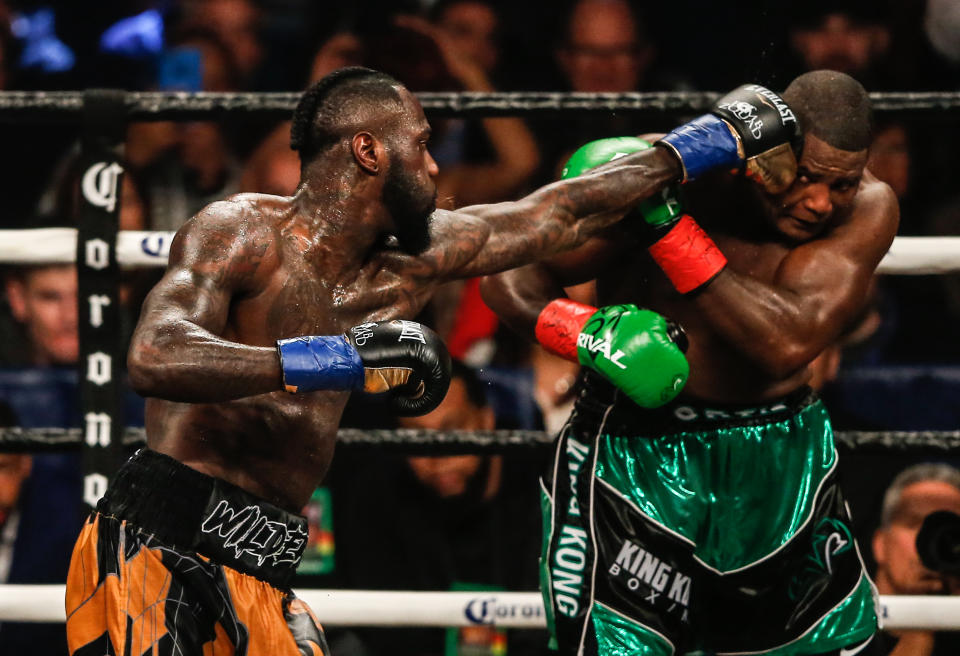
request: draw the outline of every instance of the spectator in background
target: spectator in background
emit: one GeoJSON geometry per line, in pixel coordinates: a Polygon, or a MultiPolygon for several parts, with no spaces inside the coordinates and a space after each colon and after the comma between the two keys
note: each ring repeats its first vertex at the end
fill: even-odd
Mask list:
{"type": "MultiPolygon", "coordinates": [[[[921,563],[916,544],[917,535],[926,517],[936,511],[944,510],[960,514],[960,470],[947,464],[935,463],[923,463],[909,467],[898,474],[884,494],[880,526],[874,534],[872,545],[877,566],[875,581],[880,595],[936,595],[960,593],[960,578],[929,570],[921,563]]],[[[960,653],[960,635],[918,630],[882,631],[874,640],[879,643],[877,652],[894,656],[944,656],[960,653]]]]}
{"type": "MultiPolygon", "coordinates": [[[[442,200],[447,199],[447,209],[454,209],[469,205],[511,200],[527,189],[539,163],[539,152],[533,136],[521,118],[486,118],[476,122],[453,119],[434,121],[437,132],[432,139],[432,151],[442,171],[437,179],[439,207],[442,200]],[[481,128],[475,140],[484,142],[482,146],[471,147],[469,129],[471,125],[481,128]]],[[[398,28],[426,38],[439,55],[441,65],[448,77],[449,90],[484,92],[495,91],[492,79],[499,56],[499,46],[496,40],[498,16],[491,3],[478,0],[459,0],[440,3],[436,9],[434,23],[411,15],[397,17],[398,28]],[[463,38],[464,34],[472,34],[474,38],[463,38]]]]}
{"type": "MultiPolygon", "coordinates": [[[[284,121],[275,127],[254,150],[244,167],[240,183],[241,191],[287,196],[294,193],[300,178],[300,164],[298,156],[290,147],[290,121],[284,121]]],[[[362,65],[364,60],[364,46],[358,34],[347,26],[338,26],[322,41],[313,58],[306,87],[337,69],[349,66],[362,65]]]]}
{"type": "MultiPolygon", "coordinates": [[[[395,23],[369,33],[361,33],[349,27],[336,28],[318,49],[311,67],[311,83],[337,68],[352,65],[367,65],[396,77],[413,91],[494,91],[491,76],[499,54],[493,36],[498,18],[491,4],[477,0],[440,3],[436,8],[436,23],[411,15],[398,16],[395,23]],[[477,35],[473,38],[461,38],[465,32],[477,35]]],[[[536,142],[522,120],[513,118],[480,120],[482,138],[487,143],[480,153],[470,152],[463,139],[463,121],[434,120],[431,147],[441,168],[438,180],[438,205],[447,209],[514,198],[527,188],[539,161],[536,142]]],[[[289,152],[289,122],[277,127],[256,150],[244,173],[244,190],[288,195],[294,191],[299,174],[295,156],[289,152]]]]}
{"type": "MultiPolygon", "coordinates": [[[[466,90],[473,91],[493,91],[491,77],[499,56],[495,39],[497,16],[491,4],[477,0],[438,3],[435,9],[436,24],[408,14],[397,18],[396,24],[372,35],[365,35],[349,27],[335,29],[322,44],[314,57],[309,84],[335,69],[351,65],[368,65],[398,78],[414,91],[466,90]]],[[[536,142],[522,120],[513,118],[482,119],[481,139],[487,143],[470,153],[471,144],[464,144],[464,121],[435,120],[431,147],[441,168],[438,180],[438,204],[447,209],[514,198],[527,188],[539,161],[536,142]]],[[[275,129],[255,151],[243,174],[243,190],[288,195],[294,191],[300,173],[296,157],[289,150],[289,125],[288,121],[275,129]]]]}
{"type": "MultiPolygon", "coordinates": [[[[43,469],[35,470],[32,457],[26,454],[0,453],[0,584],[62,584],[65,580],[75,534],[80,528],[79,495],[61,496],[69,493],[69,488],[50,471],[43,469]]],[[[34,654],[38,656],[61,656],[67,653],[65,634],[62,624],[15,623],[4,622],[0,624],[0,654],[34,654]]],[[[14,415],[6,403],[0,400],[0,429],[17,425],[14,415]]]]}
{"type": "Polygon", "coordinates": [[[840,2],[830,2],[826,0],[817,0],[794,7],[790,12],[789,41],[802,72],[821,69],[829,69],[849,74],[870,89],[890,88],[892,82],[885,73],[884,61],[890,49],[891,33],[882,13],[882,4],[869,0],[847,0],[840,2]]]}
{"type": "Polygon", "coordinates": [[[445,33],[462,55],[483,70],[488,78],[493,79],[500,59],[500,18],[493,4],[486,0],[440,0],[431,7],[432,21],[445,33]]]}
{"type": "MultiPolygon", "coordinates": [[[[147,207],[152,229],[174,231],[207,204],[239,190],[240,165],[220,122],[206,121],[202,122],[152,122],[131,124],[128,131],[126,155],[131,168],[144,184],[147,207]]],[[[171,47],[161,55],[157,85],[160,90],[177,91],[233,91],[237,89],[238,70],[231,51],[213,31],[191,30],[176,36],[171,47]]]]}
{"type": "Polygon", "coordinates": [[[3,345],[2,361],[5,366],[44,366],[75,365],[78,356],[77,272],[74,264],[10,267],[5,282],[6,297],[12,316],[22,330],[22,339],[12,343],[8,342],[3,345]]]}
{"type": "MultiPolygon", "coordinates": [[[[57,164],[37,205],[36,216],[43,217],[42,221],[56,221],[62,216],[61,225],[76,225],[81,199],[81,180],[84,172],[81,168],[80,145],[76,144],[57,164]]],[[[140,231],[148,229],[149,222],[142,184],[126,163],[121,160],[124,171],[120,187],[118,230],[140,231]]]]}
{"type": "Polygon", "coordinates": [[[873,142],[871,146],[867,167],[872,173],[889,185],[896,195],[902,208],[910,190],[911,176],[910,140],[906,124],[899,121],[885,120],[875,123],[873,142]]]}
{"type": "Polygon", "coordinates": [[[934,52],[956,72],[960,69],[960,4],[953,0],[927,0],[924,4],[923,29],[926,37],[934,52]]]}
{"type": "MultiPolygon", "coordinates": [[[[678,90],[690,86],[679,75],[662,67],[657,58],[657,48],[650,36],[647,18],[638,5],[627,0],[575,0],[568,2],[559,42],[555,52],[555,60],[563,76],[566,91],[581,92],[620,92],[678,90]]],[[[674,119],[668,118],[662,123],[645,119],[641,122],[628,113],[567,118],[539,122],[540,142],[552,146],[546,152],[544,177],[548,180],[556,179],[564,162],[575,149],[594,139],[613,136],[632,135],[670,129],[674,126],[674,119]]]]}
{"type": "MultiPolygon", "coordinates": [[[[536,588],[539,527],[536,476],[542,462],[520,455],[403,456],[368,452],[337,455],[359,458],[358,467],[340,465],[332,470],[333,522],[336,547],[337,585],[354,589],[427,590],[532,590],[536,588]]],[[[541,632],[518,632],[507,637],[502,631],[483,626],[466,629],[369,629],[355,632],[364,646],[360,653],[438,655],[446,653],[502,654],[505,646],[508,653],[545,652],[546,636],[541,632]],[[445,651],[445,643],[455,645],[456,650],[445,651]]],[[[403,419],[400,427],[449,431],[493,429],[496,419],[474,370],[454,360],[450,389],[440,406],[425,417],[403,419]]],[[[329,635],[333,653],[353,653],[338,649],[337,636],[329,635]]]]}
{"type": "Polygon", "coordinates": [[[261,13],[256,3],[251,0],[199,0],[191,3],[184,3],[186,10],[183,23],[185,29],[212,33],[227,49],[236,71],[238,88],[248,89],[254,78],[263,57],[263,48],[260,37],[261,13]]]}
{"type": "MultiPolygon", "coordinates": [[[[453,209],[469,205],[511,200],[529,188],[540,161],[538,147],[533,135],[521,118],[507,117],[477,120],[441,119],[432,121],[435,131],[430,149],[441,170],[437,178],[438,207],[453,209]]],[[[479,0],[455,0],[439,3],[434,9],[432,22],[413,16],[397,17],[396,38],[420,44],[423,55],[437,57],[440,68],[433,80],[424,80],[419,90],[453,90],[488,92],[495,91],[492,81],[499,58],[499,16],[492,3],[479,0]]],[[[451,283],[438,290],[421,319],[432,326],[444,339],[453,357],[463,359],[477,366],[489,363],[494,349],[493,339],[498,323],[495,316],[480,299],[477,279],[451,283]]],[[[393,71],[402,80],[413,72],[409,69],[393,71]]]]}
{"type": "Polygon", "coordinates": [[[563,41],[555,55],[572,91],[585,92],[623,92],[636,91],[644,86],[645,79],[655,56],[655,48],[646,35],[646,29],[628,0],[578,0],[570,6],[563,41]]]}

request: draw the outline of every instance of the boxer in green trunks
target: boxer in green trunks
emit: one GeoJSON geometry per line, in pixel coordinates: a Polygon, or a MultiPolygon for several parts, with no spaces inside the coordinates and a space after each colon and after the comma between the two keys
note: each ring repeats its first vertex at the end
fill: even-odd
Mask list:
{"type": "MultiPolygon", "coordinates": [[[[652,142],[679,158],[683,185],[568,254],[483,280],[485,301],[512,326],[537,338],[547,349],[585,364],[575,409],[559,436],[553,472],[544,482],[543,593],[557,647],[564,653],[643,654],[718,653],[793,654],[858,653],[877,630],[873,586],[865,574],[836,480],[836,455],[828,414],[809,387],[811,361],[858,315],[876,267],[896,234],[899,213],[894,193],[865,169],[870,138],[870,107],[866,91],[850,77],[828,70],[798,76],[781,97],[762,87],[748,84],[720,99],[711,112],[652,142]],[[612,355],[632,345],[637,306],[671,317],[684,327],[690,378],[679,398],[636,393],[645,373],[636,361],[629,369],[611,367],[612,355]],[[565,299],[562,287],[595,279],[600,310],[565,299]]],[[[651,144],[631,137],[590,143],[573,156],[564,175],[576,175],[651,144]]]]}

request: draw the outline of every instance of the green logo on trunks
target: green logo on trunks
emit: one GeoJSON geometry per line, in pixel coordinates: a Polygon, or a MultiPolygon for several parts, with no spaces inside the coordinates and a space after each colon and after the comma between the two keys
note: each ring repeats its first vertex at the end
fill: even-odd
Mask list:
{"type": "Polygon", "coordinates": [[[829,579],[833,574],[835,557],[853,549],[853,539],[849,529],[843,522],[834,518],[823,518],[817,524],[811,538],[811,551],[807,554],[802,571],[791,581],[788,594],[792,602],[803,595],[820,580],[829,579]]]}

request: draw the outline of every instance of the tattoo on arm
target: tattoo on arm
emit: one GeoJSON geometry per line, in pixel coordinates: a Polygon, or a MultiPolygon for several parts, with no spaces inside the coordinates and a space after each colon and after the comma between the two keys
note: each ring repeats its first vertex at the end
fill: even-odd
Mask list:
{"type": "Polygon", "coordinates": [[[478,276],[515,268],[584,243],[587,238],[622,218],[625,212],[676,178],[679,166],[673,156],[659,148],[652,148],[608,163],[578,177],[550,184],[515,202],[468,207],[456,212],[437,212],[434,220],[439,225],[430,251],[438,274],[450,278],[478,276]]]}
{"type": "Polygon", "coordinates": [[[181,230],[172,246],[167,273],[147,297],[131,342],[128,365],[133,385],[141,394],[175,401],[210,402],[229,400],[282,389],[278,356],[274,348],[250,346],[224,339],[232,299],[251,290],[264,275],[264,262],[269,248],[267,239],[240,238],[235,216],[231,225],[196,218],[181,230]]]}

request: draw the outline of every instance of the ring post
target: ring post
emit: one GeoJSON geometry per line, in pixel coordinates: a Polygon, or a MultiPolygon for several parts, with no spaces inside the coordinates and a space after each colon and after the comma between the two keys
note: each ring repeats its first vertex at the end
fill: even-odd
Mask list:
{"type": "Polygon", "coordinates": [[[83,94],[83,128],[77,245],[80,389],[81,415],[83,423],[82,464],[84,472],[82,497],[86,511],[92,509],[105,492],[110,479],[121,463],[123,420],[119,381],[122,340],[119,316],[119,269],[115,255],[123,171],[117,151],[122,147],[125,129],[125,92],[118,90],[90,89],[83,94]]]}

